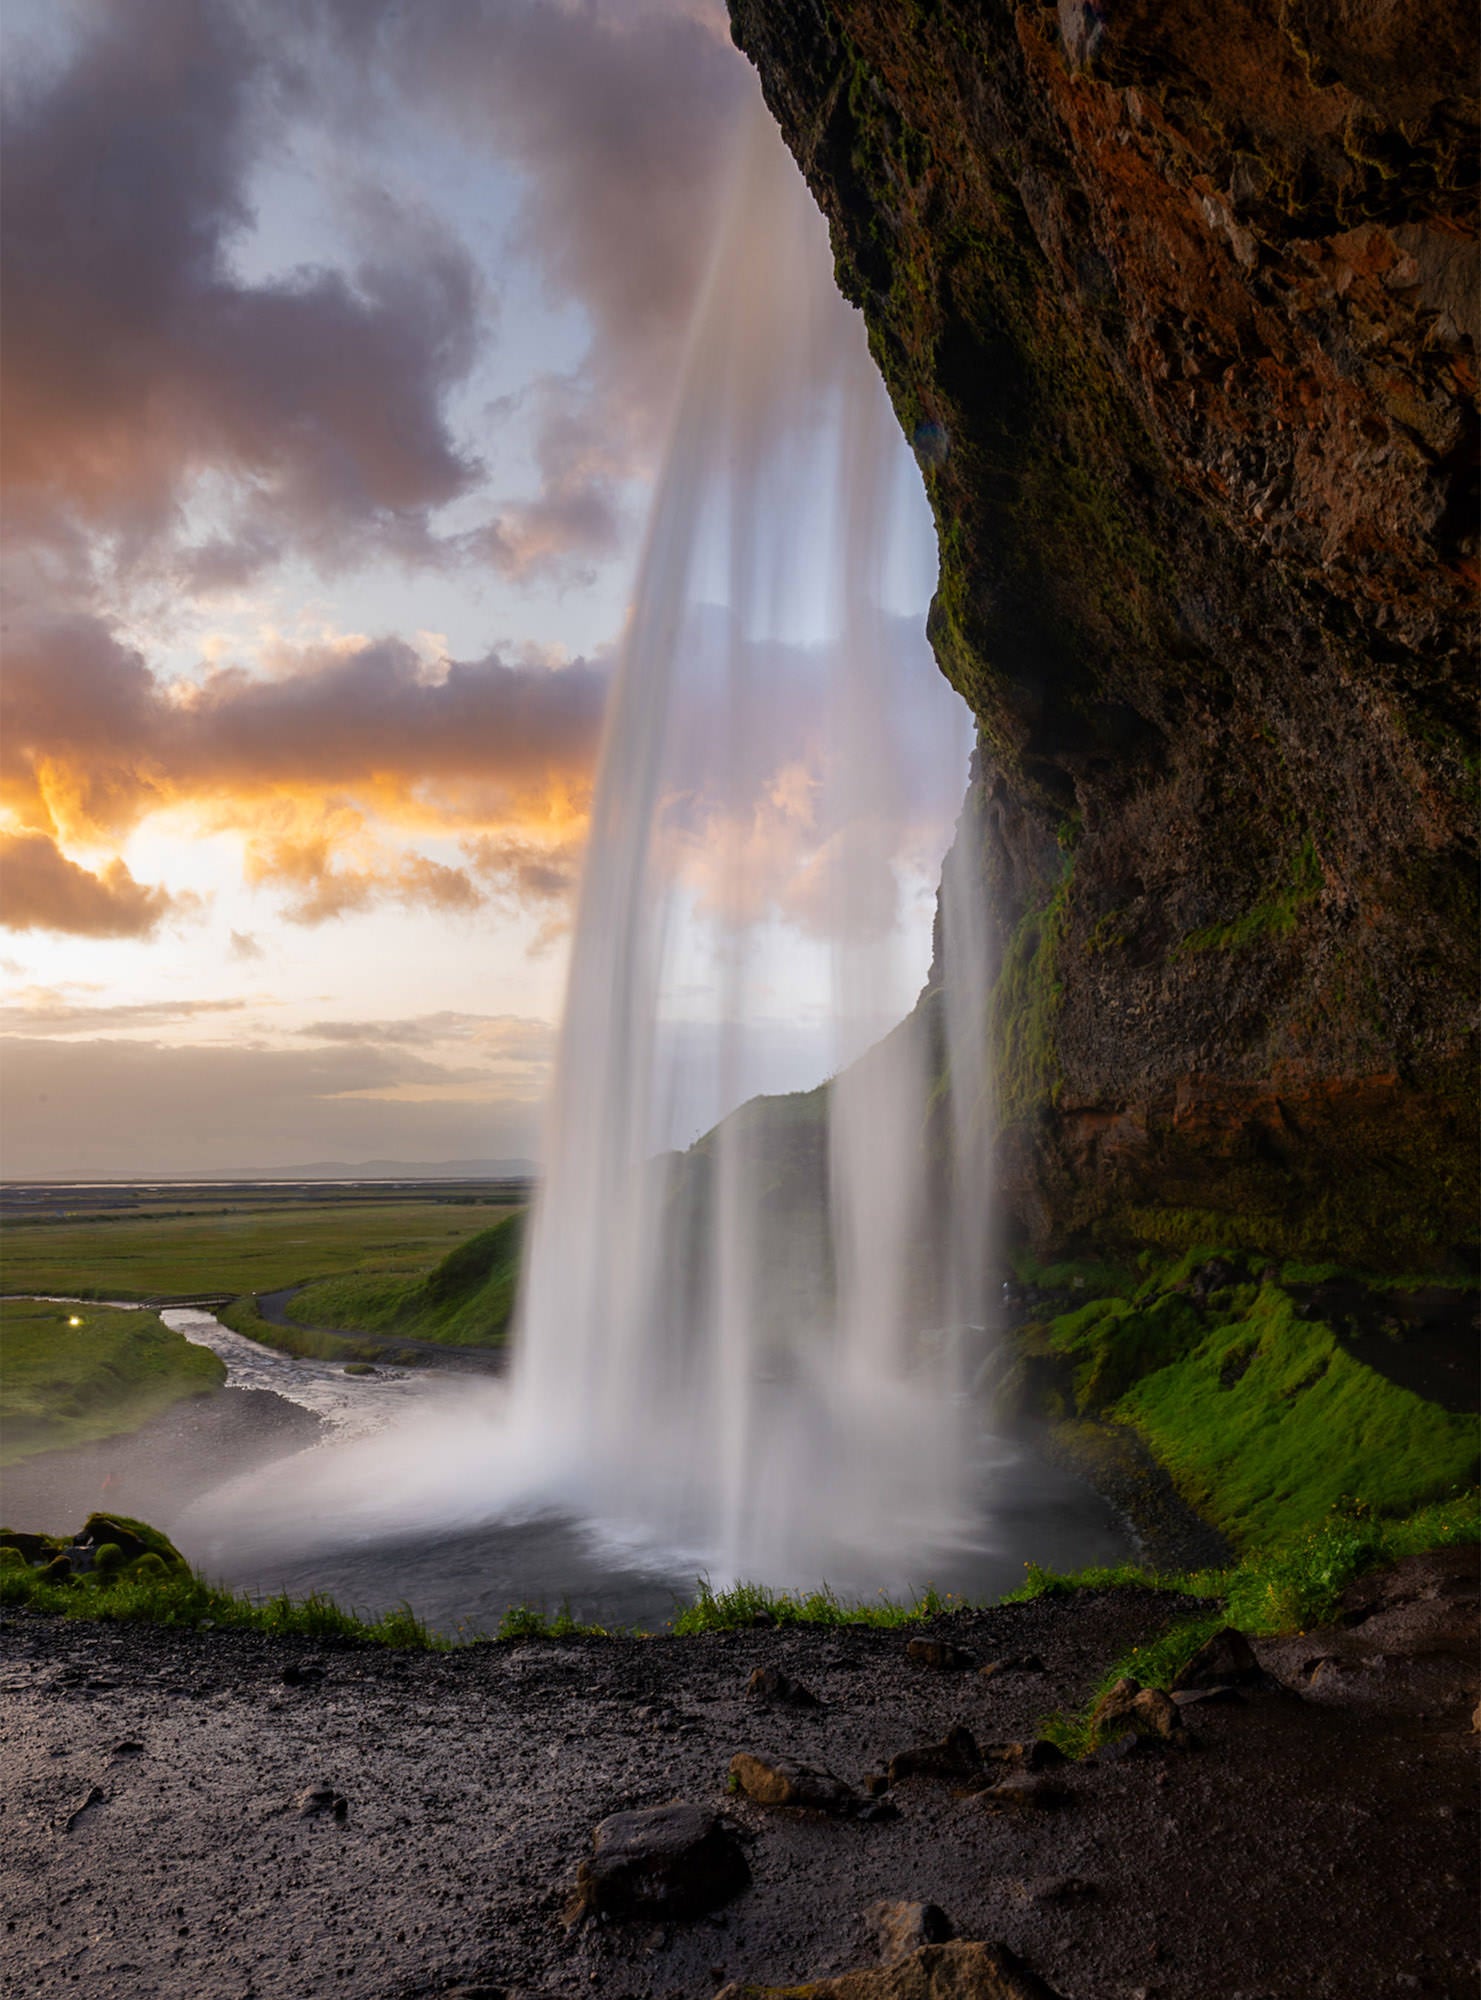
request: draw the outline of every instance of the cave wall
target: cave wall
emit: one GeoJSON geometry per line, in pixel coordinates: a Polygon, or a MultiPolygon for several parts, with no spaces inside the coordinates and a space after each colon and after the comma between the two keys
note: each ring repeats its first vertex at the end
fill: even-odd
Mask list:
{"type": "Polygon", "coordinates": [[[829,221],[840,287],[864,311],[873,351],[926,476],[942,558],[929,629],[940,665],[978,717],[980,757],[963,833],[979,848],[1001,965],[991,1008],[999,1061],[1001,1185],[1018,1232],[1037,1243],[1223,1240],[1386,1267],[1453,1261],[1475,1237],[1476,749],[1473,702],[1477,544],[1475,60],[1471,13],[1451,0],[1115,0],[1015,6],[1008,0],[732,0],[732,29],[829,221]]]}

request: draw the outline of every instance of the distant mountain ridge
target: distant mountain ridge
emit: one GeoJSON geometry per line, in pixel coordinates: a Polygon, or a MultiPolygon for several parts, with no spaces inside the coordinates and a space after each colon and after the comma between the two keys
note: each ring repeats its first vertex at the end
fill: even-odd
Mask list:
{"type": "Polygon", "coordinates": [[[538,1176],[538,1163],[526,1158],[423,1162],[380,1159],[362,1162],[325,1161],[268,1168],[225,1168],[213,1172],[184,1170],[134,1174],[85,1174],[0,1177],[0,1185],[23,1187],[182,1184],[194,1185],[265,1184],[304,1181],[526,1181],[538,1176]]]}
{"type": "MultiPolygon", "coordinates": [[[[355,1163],[324,1161],[278,1170],[278,1177],[297,1178],[390,1179],[527,1179],[538,1173],[537,1162],[527,1158],[491,1160],[458,1160],[430,1163],[378,1159],[355,1163]]],[[[232,1172],[221,1178],[269,1178],[266,1174],[249,1175],[232,1172]]]]}

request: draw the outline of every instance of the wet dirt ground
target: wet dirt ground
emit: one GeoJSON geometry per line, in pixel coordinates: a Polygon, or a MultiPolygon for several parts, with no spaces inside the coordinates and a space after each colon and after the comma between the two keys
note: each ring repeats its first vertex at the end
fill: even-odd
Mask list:
{"type": "Polygon", "coordinates": [[[1196,1746],[1123,1758],[1105,1753],[1064,1773],[1061,1805],[1003,1810],[931,1778],[897,1783],[898,1817],[876,1825],[760,1807],[726,1792],[732,1753],[790,1754],[857,1784],[899,1750],[964,1722],[983,1744],[1031,1736],[1040,1714],[1084,1699],[1110,1657],[1160,1631],[1175,1607],[1150,1593],[1120,1590],[963,1615],[938,1626],[978,1661],[1032,1653],[1042,1672],[934,1671],[906,1660],[904,1633],[757,1630],[689,1640],[540,1641],[426,1655],[5,1616],[1,1625],[4,1798],[0,1892],[7,1993],[238,2000],[334,1995],[426,2000],[464,1984],[525,1996],[709,1996],[726,1979],[795,1981],[872,1962],[862,1911],[876,1898],[931,1898],[964,1936],[1006,1941],[1066,2000],[1374,2000],[1411,1993],[1470,2000],[1477,1988],[1476,1560],[1468,1551],[1415,1559],[1349,1597],[1345,1623],[1258,1648],[1281,1687],[1187,1710],[1196,1746]],[[753,1882],[723,1910],[684,1924],[561,1922],[567,1892],[596,1822],[611,1812],[677,1799],[720,1810],[743,1837],[753,1882]],[[751,1669],[769,1663],[802,1678],[826,1703],[818,1711],[760,1706],[744,1692],[751,1669]],[[313,1784],[344,1794],[347,1816],[298,1817],[294,1799],[313,1784]]]}

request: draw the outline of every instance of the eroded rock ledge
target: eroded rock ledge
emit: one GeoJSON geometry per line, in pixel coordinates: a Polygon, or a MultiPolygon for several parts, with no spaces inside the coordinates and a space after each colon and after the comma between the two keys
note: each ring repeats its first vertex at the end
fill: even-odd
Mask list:
{"type": "Polygon", "coordinates": [[[1239,0],[1213,11],[1184,0],[1018,7],[1005,0],[732,0],[733,29],[830,222],[841,287],[860,305],[901,422],[916,439],[939,525],[942,565],[931,630],[941,666],[977,713],[983,752],[962,834],[979,845],[997,927],[1004,1178],[1020,1225],[1034,1237],[1185,1238],[1214,1221],[1226,1236],[1391,1265],[1444,1262],[1474,1231],[1475,752],[1469,683],[1477,560],[1475,102],[1470,10],[1441,4],[1239,0]]]}

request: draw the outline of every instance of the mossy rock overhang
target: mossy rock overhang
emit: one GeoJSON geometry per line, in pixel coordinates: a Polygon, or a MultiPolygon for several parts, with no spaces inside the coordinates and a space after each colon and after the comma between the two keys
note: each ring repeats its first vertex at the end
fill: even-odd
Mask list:
{"type": "Polygon", "coordinates": [[[733,31],[830,224],[840,287],[860,308],[905,433],[918,438],[942,561],[930,628],[939,663],[976,713],[981,757],[962,836],[976,845],[1003,966],[995,1030],[1007,1053],[1003,1184],[1019,1228],[1032,1238],[1141,1238],[1148,1213],[1280,1224],[1285,1245],[1385,1265],[1450,1262],[1475,1236],[1476,745],[1473,702],[1477,552],[1477,263],[1473,14],[1457,0],[1229,0],[1016,6],[995,0],[731,0],[733,31]]]}

